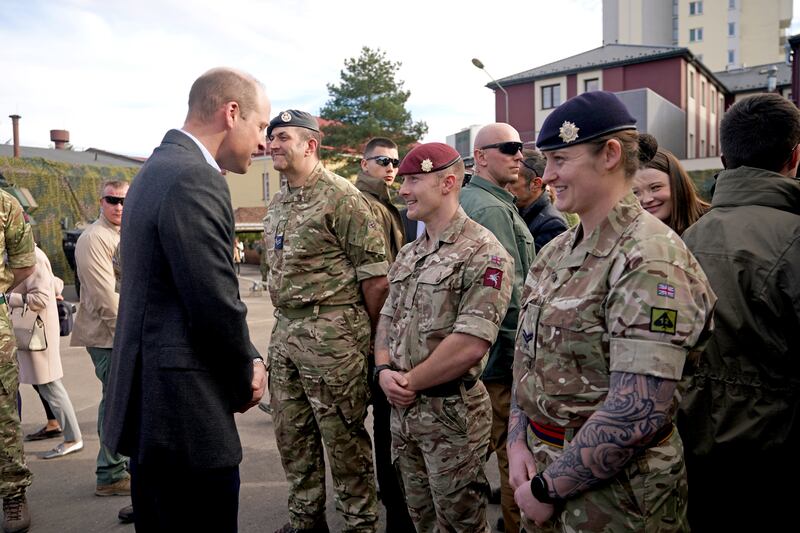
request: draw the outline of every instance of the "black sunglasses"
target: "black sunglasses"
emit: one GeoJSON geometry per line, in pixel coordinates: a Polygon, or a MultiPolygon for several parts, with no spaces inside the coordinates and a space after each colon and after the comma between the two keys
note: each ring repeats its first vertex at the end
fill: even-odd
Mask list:
{"type": "Polygon", "coordinates": [[[523,146],[523,142],[508,141],[510,142],[504,142],[491,144],[480,147],[481,150],[492,148],[497,148],[500,153],[507,155],[515,155],[522,150],[523,146]]]}
{"type": "Polygon", "coordinates": [[[125,197],[108,196],[104,196],[103,199],[106,202],[111,205],[124,205],[124,203],[125,197]]]}
{"type": "Polygon", "coordinates": [[[378,165],[386,167],[391,163],[396,169],[401,161],[398,159],[391,158],[387,156],[372,156],[365,159],[368,160],[375,160],[378,165]]]}

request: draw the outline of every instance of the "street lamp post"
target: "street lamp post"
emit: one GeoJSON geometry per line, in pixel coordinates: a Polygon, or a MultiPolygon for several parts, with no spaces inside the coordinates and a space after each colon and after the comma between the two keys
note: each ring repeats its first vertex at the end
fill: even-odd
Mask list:
{"type": "Polygon", "coordinates": [[[498,81],[491,76],[485,68],[484,64],[477,58],[472,58],[472,64],[476,67],[484,71],[489,77],[497,86],[504,94],[505,98],[505,122],[509,124],[509,101],[507,92],[498,81]]]}

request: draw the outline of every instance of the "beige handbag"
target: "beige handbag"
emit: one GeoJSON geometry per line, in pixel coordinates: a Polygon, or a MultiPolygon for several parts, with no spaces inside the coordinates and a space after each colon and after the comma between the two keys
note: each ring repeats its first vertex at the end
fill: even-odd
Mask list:
{"type": "Polygon", "coordinates": [[[47,349],[47,342],[44,323],[41,317],[37,314],[31,328],[23,327],[15,327],[14,332],[16,339],[18,348],[28,351],[42,351],[47,349]]]}

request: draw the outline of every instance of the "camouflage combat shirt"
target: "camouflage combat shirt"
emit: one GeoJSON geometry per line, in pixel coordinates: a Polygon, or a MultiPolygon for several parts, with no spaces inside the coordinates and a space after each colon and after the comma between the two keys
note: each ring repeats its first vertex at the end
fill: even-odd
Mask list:
{"type": "MultiPolygon", "coordinates": [[[[433,352],[442,340],[452,333],[465,333],[494,343],[510,300],[514,273],[514,261],[490,231],[467,217],[460,207],[436,243],[427,238],[427,232],[403,248],[389,271],[390,293],[380,313],[392,318],[389,336],[390,363],[399,370],[408,371],[421,363],[433,352]]],[[[462,379],[477,380],[487,359],[485,354],[480,362],[468,370],[462,379]]]]}
{"type": "Polygon", "coordinates": [[[554,238],[536,259],[526,280],[516,342],[514,373],[517,403],[531,419],[541,424],[577,428],[603,404],[609,388],[610,372],[614,371],[680,380],[688,354],[699,352],[710,334],[715,297],[703,271],[677,234],[643,209],[631,193],[616,204],[605,220],[579,243],[575,244],[580,225],[554,238]]]}
{"type": "Polygon", "coordinates": [[[388,270],[382,233],[361,193],[347,180],[329,171],[319,162],[303,187],[291,190],[285,185],[271,202],[264,220],[264,233],[268,286],[273,305],[277,308],[298,308],[313,305],[342,305],[363,302],[358,282],[372,277],[385,275],[388,270]]]}
{"type": "MultiPolygon", "coordinates": [[[[0,234],[0,292],[5,293],[10,289],[13,283],[14,275],[12,269],[34,266],[36,262],[34,242],[30,226],[24,219],[22,207],[17,200],[4,191],[0,191],[0,224],[2,224],[2,234],[0,234]]],[[[6,306],[2,305],[0,309],[0,364],[13,362],[14,350],[15,345],[12,327],[7,313],[6,306]]]]}

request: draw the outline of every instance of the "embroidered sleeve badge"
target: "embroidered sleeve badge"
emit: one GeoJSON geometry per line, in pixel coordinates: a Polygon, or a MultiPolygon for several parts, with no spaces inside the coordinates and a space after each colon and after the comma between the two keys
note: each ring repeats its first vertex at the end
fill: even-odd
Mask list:
{"type": "Polygon", "coordinates": [[[651,310],[650,325],[650,331],[660,333],[676,334],[677,316],[677,310],[653,307],[651,310]]]}
{"type": "Polygon", "coordinates": [[[503,271],[495,268],[487,268],[484,274],[483,281],[483,286],[488,286],[494,288],[498,290],[501,289],[502,280],[503,276],[503,271]]]}
{"type": "Polygon", "coordinates": [[[559,137],[566,143],[570,143],[574,141],[579,137],[578,133],[580,128],[578,128],[573,122],[565,121],[559,129],[559,137]]]}
{"type": "Polygon", "coordinates": [[[657,286],[657,295],[665,297],[675,299],[675,287],[666,283],[659,283],[657,286]]]}

